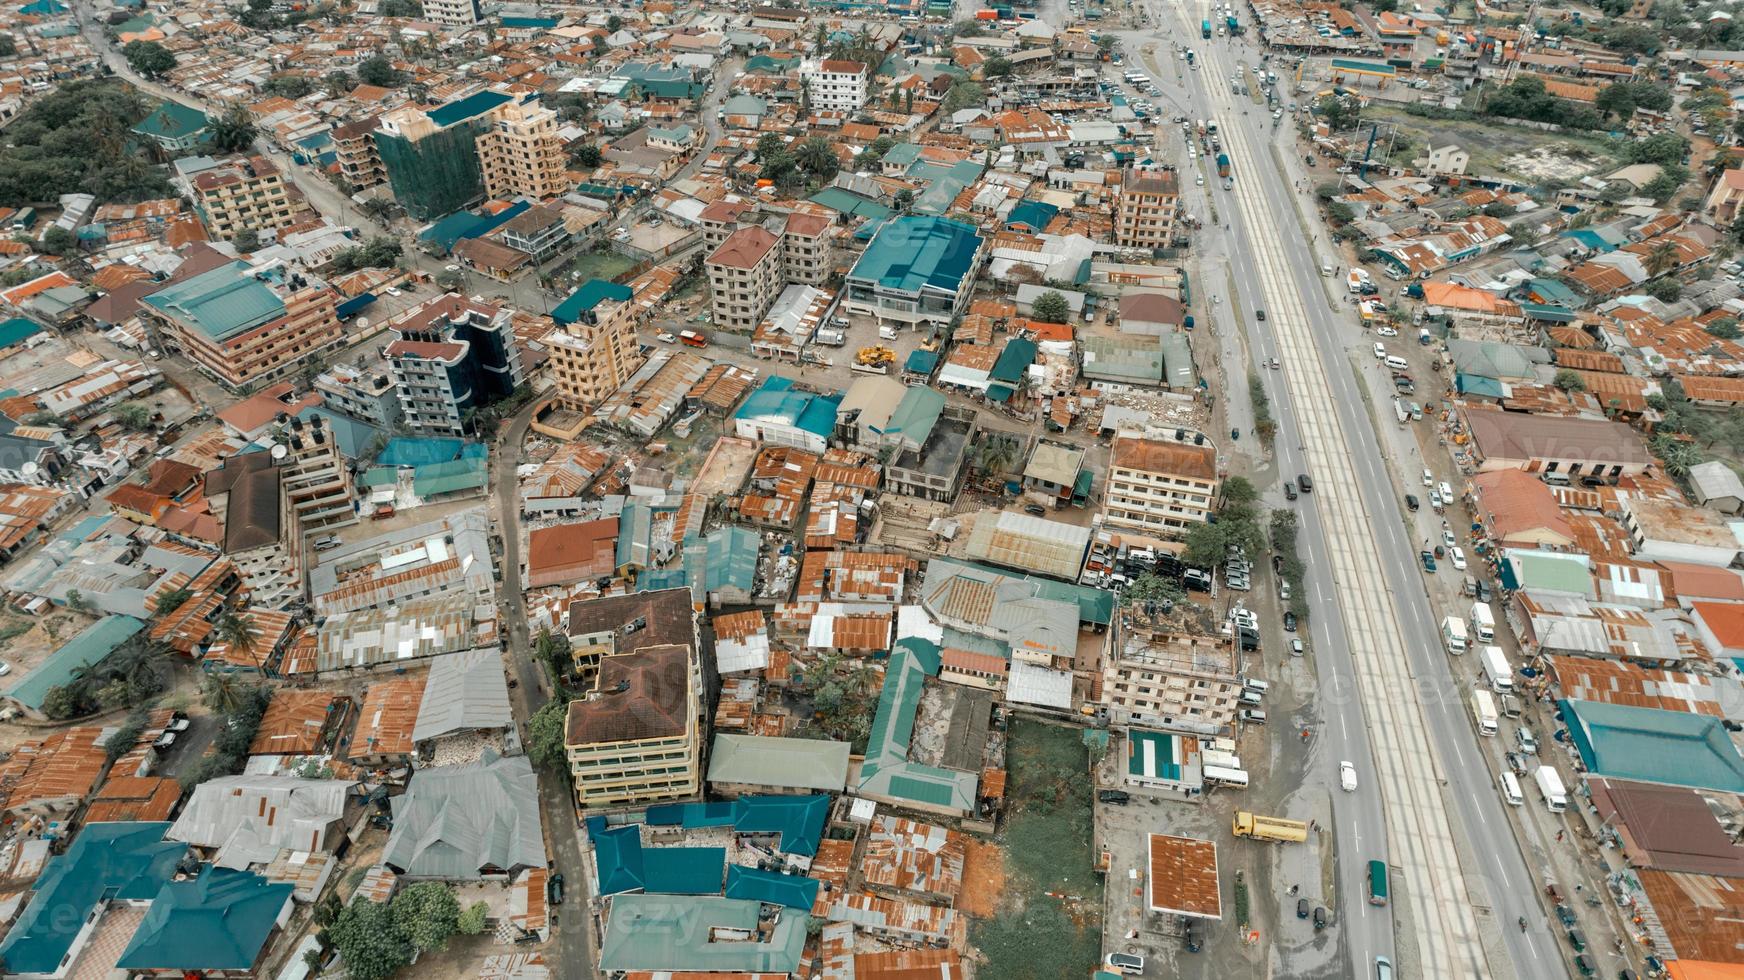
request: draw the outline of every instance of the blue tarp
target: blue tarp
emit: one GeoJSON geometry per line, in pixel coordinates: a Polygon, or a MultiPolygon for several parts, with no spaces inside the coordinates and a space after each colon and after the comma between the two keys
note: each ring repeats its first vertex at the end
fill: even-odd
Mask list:
{"type": "Polygon", "coordinates": [[[336,309],[336,314],[341,320],[356,314],[377,300],[376,294],[366,292],[339,303],[336,309]]]}

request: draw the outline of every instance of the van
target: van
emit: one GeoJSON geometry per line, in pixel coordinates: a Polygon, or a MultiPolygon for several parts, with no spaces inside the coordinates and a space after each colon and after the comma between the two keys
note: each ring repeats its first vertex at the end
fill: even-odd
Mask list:
{"type": "Polygon", "coordinates": [[[1269,683],[1265,680],[1250,678],[1243,678],[1244,689],[1263,695],[1269,692],[1269,683]]]}
{"type": "Polygon", "coordinates": [[[1384,906],[1388,904],[1388,887],[1387,868],[1384,862],[1379,860],[1370,860],[1368,864],[1367,879],[1368,885],[1369,905],[1384,906]]]}
{"type": "Polygon", "coordinates": [[[1239,711],[1240,720],[1248,723],[1262,725],[1266,723],[1266,715],[1264,710],[1257,708],[1244,708],[1239,711]]]}
{"type": "Polygon", "coordinates": [[[1555,486],[1566,487],[1571,484],[1571,480],[1568,474],[1563,472],[1545,472],[1541,474],[1541,481],[1548,485],[1555,486]]]}
{"type": "Polygon", "coordinates": [[[1244,689],[1238,697],[1238,703],[1245,706],[1254,707],[1260,707],[1263,703],[1263,694],[1249,689],[1244,689]]]}
{"type": "Polygon", "coordinates": [[[1389,369],[1397,371],[1403,371],[1408,369],[1409,365],[1404,359],[1395,355],[1388,355],[1383,362],[1389,369]]]}
{"type": "Polygon", "coordinates": [[[1334,274],[1332,265],[1322,265],[1320,272],[1321,276],[1330,278],[1334,274]]]}
{"type": "Polygon", "coordinates": [[[1502,771],[1498,778],[1503,798],[1508,805],[1518,807],[1524,805],[1524,799],[1518,779],[1512,771],[1502,771]]]}
{"type": "Polygon", "coordinates": [[[898,339],[898,334],[895,327],[887,325],[880,325],[879,330],[879,338],[885,340],[894,340],[898,339]]]}

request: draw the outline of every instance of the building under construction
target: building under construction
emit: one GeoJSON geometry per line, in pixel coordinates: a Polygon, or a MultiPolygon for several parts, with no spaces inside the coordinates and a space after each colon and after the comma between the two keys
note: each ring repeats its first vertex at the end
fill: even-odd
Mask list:
{"type": "Polygon", "coordinates": [[[519,97],[499,91],[484,91],[428,111],[409,106],[384,115],[373,137],[396,199],[415,220],[433,220],[470,206],[487,196],[544,199],[565,193],[564,160],[553,112],[536,103],[537,95],[519,97]]]}

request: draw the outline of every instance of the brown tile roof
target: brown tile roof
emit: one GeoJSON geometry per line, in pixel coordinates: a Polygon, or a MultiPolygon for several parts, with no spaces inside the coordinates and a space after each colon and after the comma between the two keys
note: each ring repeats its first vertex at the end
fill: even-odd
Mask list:
{"type": "Polygon", "coordinates": [[[1215,450],[1209,445],[1198,445],[1132,436],[1116,437],[1112,450],[1110,466],[1213,482],[1217,476],[1215,450]]]}
{"type": "Polygon", "coordinates": [[[735,231],[707,258],[707,264],[743,269],[753,269],[777,245],[777,236],[758,226],[749,226],[735,231]]]}
{"type": "Polygon", "coordinates": [[[691,725],[689,645],[646,646],[635,652],[603,657],[593,698],[571,702],[567,711],[565,744],[572,747],[683,736],[691,725]]]}
{"type": "Polygon", "coordinates": [[[694,613],[689,588],[678,588],[572,601],[567,610],[568,635],[616,631],[616,652],[621,654],[653,646],[682,645],[688,648],[695,642],[694,613]],[[623,627],[640,619],[644,624],[633,632],[625,633],[623,627]]]}

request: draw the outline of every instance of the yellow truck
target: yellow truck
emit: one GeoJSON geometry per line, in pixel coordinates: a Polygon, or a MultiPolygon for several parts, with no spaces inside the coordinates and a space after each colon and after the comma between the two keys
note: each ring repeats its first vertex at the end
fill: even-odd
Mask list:
{"type": "Polygon", "coordinates": [[[1308,825],[1304,822],[1254,814],[1246,811],[1237,811],[1233,819],[1233,834],[1238,837],[1247,837],[1272,842],[1304,842],[1307,838],[1308,825]]]}

